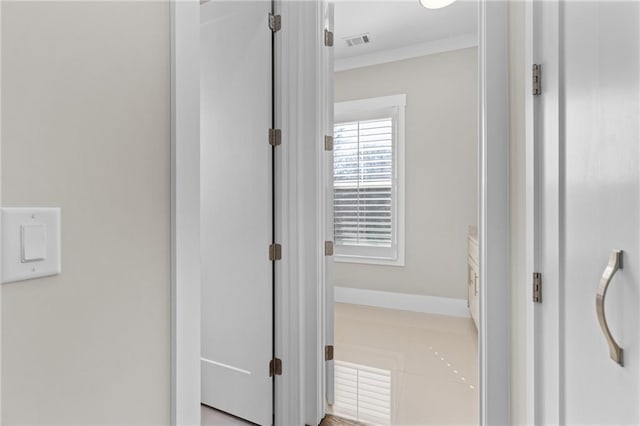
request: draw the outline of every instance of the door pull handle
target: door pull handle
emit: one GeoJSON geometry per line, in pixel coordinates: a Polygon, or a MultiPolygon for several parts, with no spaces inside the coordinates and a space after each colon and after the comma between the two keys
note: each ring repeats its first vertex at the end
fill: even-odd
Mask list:
{"type": "Polygon", "coordinates": [[[623,366],[623,350],[614,339],[608,325],[605,313],[605,300],[608,288],[614,276],[619,269],[623,269],[623,251],[619,250],[611,253],[608,264],[604,271],[597,290],[596,299],[596,308],[598,320],[602,331],[609,347],[611,357],[618,365],[623,366]]]}

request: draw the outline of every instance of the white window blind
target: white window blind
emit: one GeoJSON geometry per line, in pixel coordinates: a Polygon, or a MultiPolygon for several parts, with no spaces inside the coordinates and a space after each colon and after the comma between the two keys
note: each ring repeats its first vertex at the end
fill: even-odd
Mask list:
{"type": "Polygon", "coordinates": [[[333,179],[332,183],[334,216],[334,244],[336,261],[404,266],[404,113],[406,102],[406,95],[393,95],[335,103],[333,161],[333,179]]]}
{"type": "Polygon", "coordinates": [[[377,119],[353,121],[335,124],[334,132],[334,242],[339,245],[350,245],[391,247],[393,243],[393,209],[394,163],[393,159],[394,121],[391,116],[377,119]]]}

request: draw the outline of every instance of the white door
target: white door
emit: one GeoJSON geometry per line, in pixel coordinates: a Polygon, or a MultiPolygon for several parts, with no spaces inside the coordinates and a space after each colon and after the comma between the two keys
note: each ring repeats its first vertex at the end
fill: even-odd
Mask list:
{"type": "Polygon", "coordinates": [[[540,2],[540,42],[537,61],[542,65],[542,95],[538,98],[539,162],[538,270],[542,273],[542,304],[537,306],[538,330],[536,372],[537,424],[557,424],[576,425],[597,424],[640,425],[640,207],[640,3],[635,1],[540,2]],[[623,250],[623,267],[613,275],[604,303],[607,323],[612,337],[622,348],[622,366],[614,360],[597,312],[596,294],[601,284],[605,284],[614,269],[604,270],[615,250],[623,250]]]}
{"type": "Polygon", "coordinates": [[[273,308],[272,263],[269,259],[269,246],[272,240],[272,149],[268,142],[268,130],[271,126],[271,32],[267,24],[272,2],[211,1],[201,6],[201,172],[202,309],[201,353],[202,403],[261,425],[272,425],[273,382],[269,375],[269,365],[273,349],[273,308]]]}

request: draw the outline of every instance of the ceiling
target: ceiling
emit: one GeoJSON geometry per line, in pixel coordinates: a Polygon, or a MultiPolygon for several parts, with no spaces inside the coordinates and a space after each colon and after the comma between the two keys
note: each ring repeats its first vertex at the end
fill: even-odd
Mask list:
{"type": "Polygon", "coordinates": [[[416,0],[378,1],[380,0],[359,1],[339,0],[335,2],[334,54],[336,60],[429,42],[477,33],[477,0],[459,0],[444,8],[435,10],[426,9],[416,0]],[[344,39],[369,32],[371,43],[348,48],[344,39]]]}

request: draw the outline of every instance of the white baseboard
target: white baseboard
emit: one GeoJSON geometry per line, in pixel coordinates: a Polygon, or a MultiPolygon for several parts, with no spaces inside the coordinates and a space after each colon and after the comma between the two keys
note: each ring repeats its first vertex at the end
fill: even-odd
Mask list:
{"type": "Polygon", "coordinates": [[[372,290],[343,287],[334,287],[334,298],[335,302],[355,304],[409,311],[452,316],[461,317],[470,317],[466,299],[462,299],[388,292],[372,290]]]}

